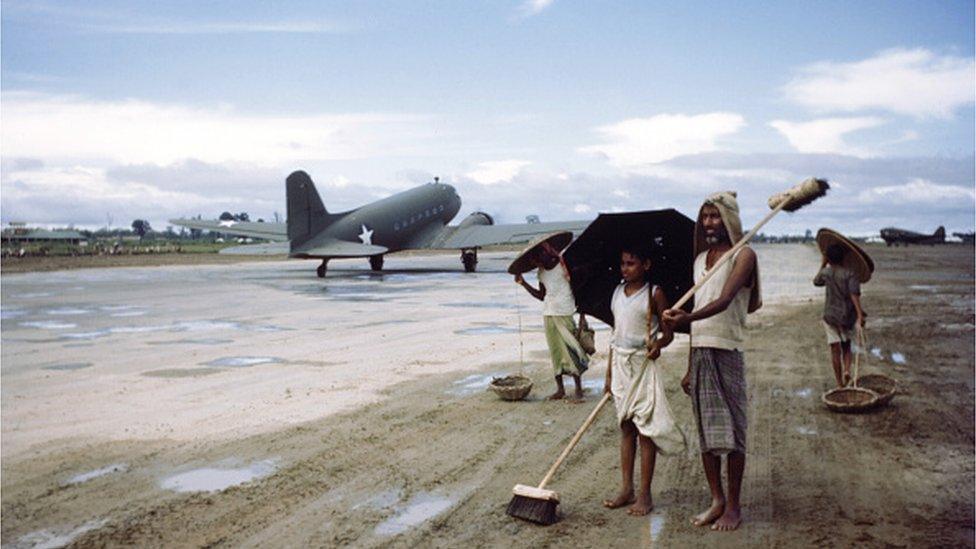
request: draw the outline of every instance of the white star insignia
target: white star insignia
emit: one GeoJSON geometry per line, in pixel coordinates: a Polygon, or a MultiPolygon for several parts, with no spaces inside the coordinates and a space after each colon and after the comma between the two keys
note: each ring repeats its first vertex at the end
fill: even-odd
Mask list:
{"type": "Polygon", "coordinates": [[[368,229],[364,224],[361,225],[362,233],[358,235],[364,245],[372,245],[372,236],[374,231],[368,229]]]}

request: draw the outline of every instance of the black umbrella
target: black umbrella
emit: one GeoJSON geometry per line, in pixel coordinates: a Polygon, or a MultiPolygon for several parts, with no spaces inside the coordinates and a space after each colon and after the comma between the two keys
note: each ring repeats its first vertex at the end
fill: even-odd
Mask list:
{"type": "MultiPolygon", "coordinates": [[[[693,266],[694,258],[693,243],[694,221],[674,209],[638,212],[600,214],[566,250],[563,255],[572,273],[571,285],[579,310],[612,326],[614,322],[609,304],[614,290],[621,280],[619,266],[622,247],[632,243],[652,249],[652,283],[662,287],[670,303],[675,303],[693,284],[693,266]]],[[[690,311],[692,306],[691,300],[683,308],[690,311]]]]}

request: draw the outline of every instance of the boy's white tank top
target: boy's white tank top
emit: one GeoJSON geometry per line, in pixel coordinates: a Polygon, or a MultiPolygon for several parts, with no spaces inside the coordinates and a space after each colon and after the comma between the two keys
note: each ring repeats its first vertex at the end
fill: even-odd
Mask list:
{"type": "Polygon", "coordinates": [[[543,316],[564,316],[573,315],[576,310],[575,300],[564,268],[560,263],[548,270],[542,268],[538,269],[538,279],[546,287],[546,294],[543,300],[543,316]]]}
{"type": "MultiPolygon", "coordinates": [[[[726,310],[714,316],[691,323],[691,347],[707,347],[731,350],[743,350],[743,335],[750,297],[750,287],[744,287],[739,290],[726,310]]],[[[741,248],[731,260],[727,262],[695,293],[695,311],[720,297],[724,286],[730,275],[741,248]]],[[[703,279],[706,271],[707,250],[696,257],[693,269],[696,284],[703,279]]]]}
{"type": "MultiPolygon", "coordinates": [[[[612,334],[612,343],[615,348],[626,350],[639,349],[645,348],[645,339],[648,333],[648,327],[647,318],[649,306],[648,290],[652,296],[656,286],[645,285],[631,296],[627,296],[625,290],[626,283],[620,283],[614,292],[611,301],[611,307],[614,317],[614,326],[612,334]]],[[[655,314],[651,320],[650,331],[657,330],[657,317],[655,314]]]]}

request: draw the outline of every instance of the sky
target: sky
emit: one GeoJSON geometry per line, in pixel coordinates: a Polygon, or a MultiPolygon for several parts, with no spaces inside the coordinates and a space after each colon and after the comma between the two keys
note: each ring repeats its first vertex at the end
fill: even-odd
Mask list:
{"type": "Polygon", "coordinates": [[[298,168],[311,174],[329,211],[344,211],[437,178],[456,187],[463,201],[461,215],[484,210],[501,223],[517,223],[534,214],[546,221],[589,219],[601,212],[675,208],[693,217],[706,194],[735,189],[747,228],[765,215],[767,198],[811,176],[827,178],[833,187],[826,197],[795,213],[778,215],[763,232],[797,234],[824,226],[863,237],[890,225],[918,231],[972,231],[976,214],[974,8],[973,1],[672,2],[563,0],[291,2],[102,1],[72,2],[3,0],[0,19],[0,221],[52,226],[127,227],[138,217],[162,230],[173,217],[248,212],[252,219],[285,216],[284,178],[298,168]]]}

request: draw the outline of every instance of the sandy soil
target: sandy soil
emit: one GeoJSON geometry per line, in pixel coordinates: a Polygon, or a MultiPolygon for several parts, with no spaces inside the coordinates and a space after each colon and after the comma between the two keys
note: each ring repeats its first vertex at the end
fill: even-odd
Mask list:
{"type": "MultiPolygon", "coordinates": [[[[71,540],[78,546],[128,545],[159,546],[526,546],[635,547],[658,543],[676,546],[972,546],[974,513],[974,268],[971,247],[871,248],[879,272],[865,290],[871,354],[863,371],[887,373],[901,381],[902,391],[889,407],[863,416],[833,415],[821,406],[819,396],[832,382],[820,319],[820,299],[781,305],[756,316],[748,335],[747,362],[750,398],[749,452],[744,490],[745,522],[737,533],[719,534],[690,526],[687,518],[706,504],[708,496],[696,454],[659,459],[653,489],[656,511],[640,520],[599,506],[618,484],[617,431],[608,408],[550,485],[561,493],[563,521],[545,528],[508,518],[504,512],[514,483],[536,483],[598,399],[595,388],[584,405],[539,400],[551,386],[542,341],[526,343],[527,373],[537,382],[529,401],[508,404],[478,389],[478,375],[514,369],[510,349],[497,349],[490,337],[472,347],[479,359],[448,344],[452,357],[430,342],[444,332],[434,325],[425,350],[410,347],[390,356],[387,368],[395,371],[420,361],[431,367],[382,389],[368,404],[271,429],[266,425],[245,436],[78,437],[4,449],[2,484],[2,544],[28,546],[53,539],[71,540]],[[160,487],[164,472],[220,464],[226,468],[257,463],[276,469],[263,478],[218,492],[182,493],[160,487]],[[120,469],[84,482],[65,484],[72,475],[124,463],[120,469]],[[449,362],[477,362],[476,370],[450,371],[449,362]]],[[[693,440],[689,400],[677,389],[687,355],[680,339],[663,357],[672,407],[693,440]]],[[[605,356],[599,355],[588,380],[602,379],[605,356]]],[[[6,430],[11,408],[4,402],[4,444],[17,435],[6,430]]],[[[220,376],[186,374],[199,384],[220,376]]],[[[169,373],[148,379],[165,382],[169,373]]]]}

